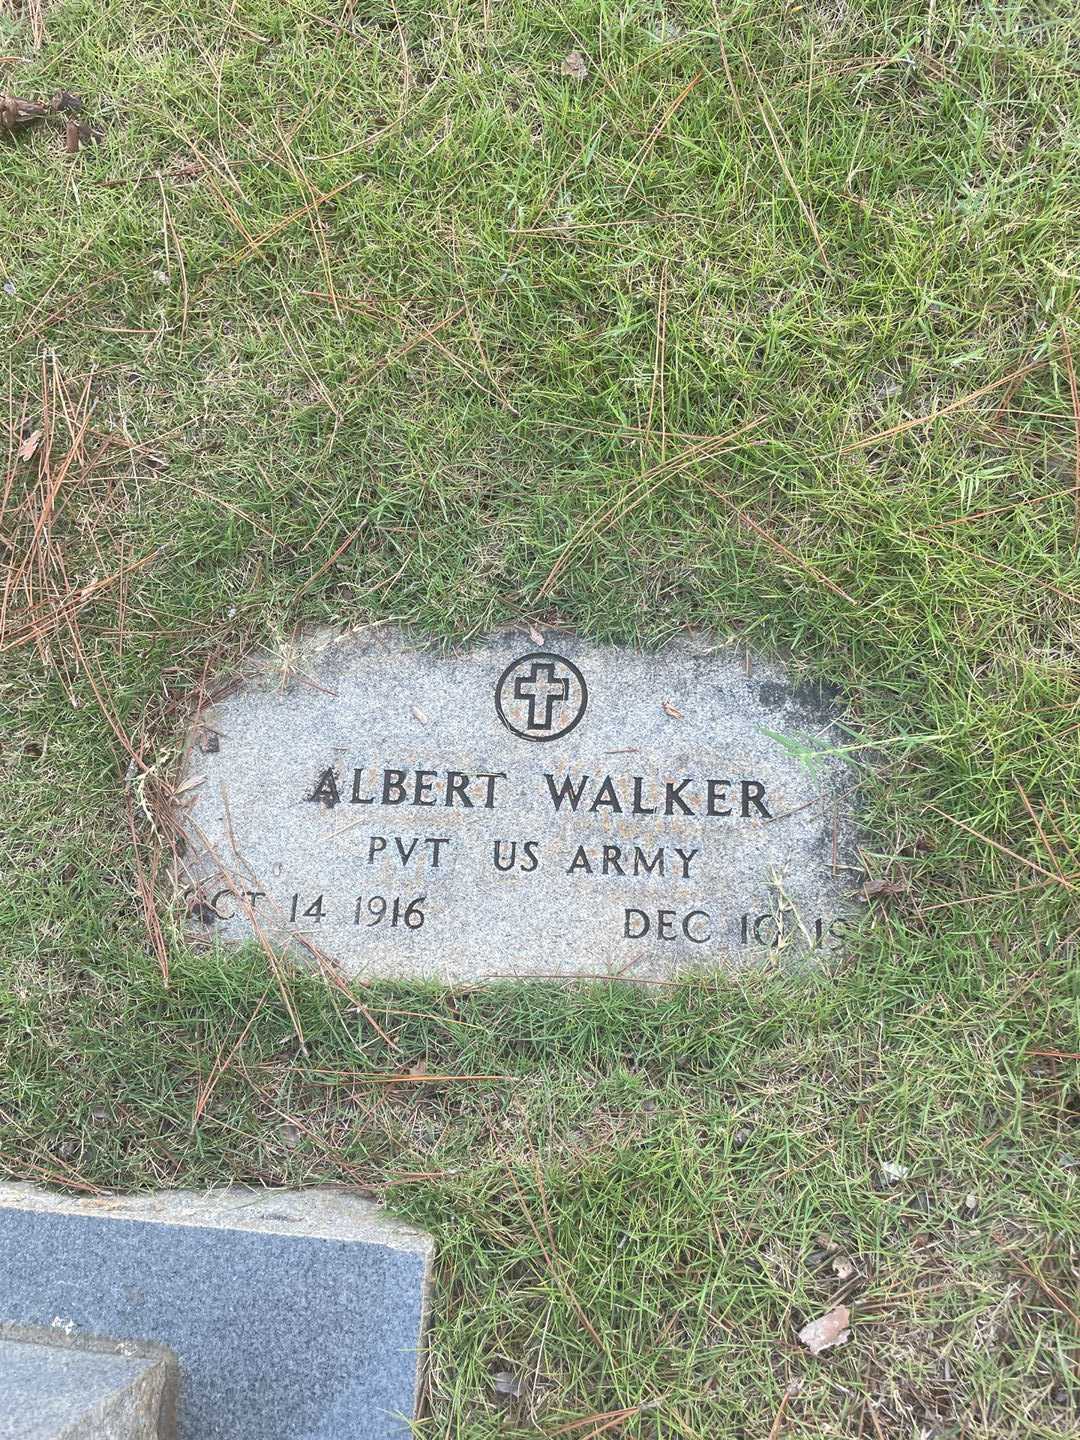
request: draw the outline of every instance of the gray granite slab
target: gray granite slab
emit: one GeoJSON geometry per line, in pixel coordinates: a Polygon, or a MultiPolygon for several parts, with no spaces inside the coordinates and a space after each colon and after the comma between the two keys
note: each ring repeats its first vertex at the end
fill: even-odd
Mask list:
{"type": "Polygon", "coordinates": [[[748,662],[744,652],[692,636],[651,655],[562,635],[509,630],[448,655],[392,628],[372,628],[342,637],[322,632],[288,655],[260,662],[199,716],[187,753],[178,817],[188,841],[176,880],[189,923],[201,934],[236,941],[258,936],[326,956],[360,977],[417,976],[464,982],[500,976],[605,974],[654,979],[779,955],[783,961],[838,942],[852,915],[857,876],[852,835],[853,774],[842,755],[821,753],[848,743],[834,703],[796,687],[779,666],[748,662]]]}
{"type": "Polygon", "coordinates": [[[172,1440],[174,1436],[175,1360],[162,1348],[70,1336],[58,1327],[0,1326],[0,1440],[172,1440]]]}
{"type": "Polygon", "coordinates": [[[294,1192],[257,1191],[240,1188],[102,1199],[71,1199],[27,1184],[0,1185],[0,1315],[17,1322],[166,1345],[175,1353],[180,1369],[178,1436],[184,1440],[407,1440],[415,1407],[431,1258],[430,1237],[391,1220],[369,1202],[335,1189],[294,1192]]]}

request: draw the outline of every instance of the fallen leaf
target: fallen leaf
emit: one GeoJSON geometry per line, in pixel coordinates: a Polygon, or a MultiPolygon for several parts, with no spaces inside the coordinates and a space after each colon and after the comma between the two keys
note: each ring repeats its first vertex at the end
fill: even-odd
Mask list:
{"type": "Polygon", "coordinates": [[[868,900],[875,897],[882,897],[902,893],[904,887],[898,883],[880,878],[866,880],[862,890],[863,898],[868,900]]]}
{"type": "Polygon", "coordinates": [[[667,701],[662,702],[662,710],[670,717],[674,719],[680,719],[684,718],[682,711],[678,709],[675,705],[667,701]]]}
{"type": "Polygon", "coordinates": [[[545,642],[545,638],[542,632],[534,626],[530,624],[529,629],[529,635],[533,642],[539,646],[543,646],[545,642]]]}
{"type": "MultiPolygon", "coordinates": [[[[47,103],[0,94],[0,128],[13,131],[53,115],[65,116],[81,112],[83,108],[81,100],[67,91],[59,91],[54,94],[47,103]]],[[[89,129],[84,137],[80,126],[80,138],[89,138],[89,129]]]]}
{"type": "Polygon", "coordinates": [[[42,429],[37,429],[24,439],[17,452],[18,460],[29,461],[36,453],[40,445],[43,435],[42,429]]]}
{"type": "Polygon", "coordinates": [[[588,72],[588,67],[581,53],[575,50],[568,53],[562,63],[561,70],[563,75],[579,82],[586,80],[588,72]]]}
{"type": "Polygon", "coordinates": [[[0,127],[13,131],[21,127],[43,119],[51,113],[50,107],[44,104],[8,95],[0,95],[0,127]]]}
{"type": "Polygon", "coordinates": [[[50,108],[57,113],[66,114],[77,114],[82,113],[85,107],[81,98],[71,92],[62,90],[54,93],[50,99],[50,108]]]}
{"type": "Polygon", "coordinates": [[[171,179],[186,180],[194,179],[202,174],[204,168],[201,162],[195,161],[189,161],[176,164],[168,173],[171,179]]]}
{"type": "Polygon", "coordinates": [[[848,1307],[841,1305],[835,1307],[820,1318],[807,1323],[798,1333],[798,1338],[808,1349],[812,1355],[818,1356],[828,1349],[846,1343],[850,1337],[849,1321],[850,1313],[848,1307]]]}
{"type": "Polygon", "coordinates": [[[174,789],[172,793],[177,797],[205,783],[206,779],[206,775],[198,775],[188,777],[177,786],[174,789]]]}

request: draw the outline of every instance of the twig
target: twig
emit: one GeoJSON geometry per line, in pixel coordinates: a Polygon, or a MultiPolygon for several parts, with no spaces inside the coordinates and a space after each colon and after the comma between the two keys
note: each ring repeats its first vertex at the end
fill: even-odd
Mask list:
{"type": "Polygon", "coordinates": [[[765,110],[767,103],[779,128],[780,121],[755,71],[755,79],[761,92],[758,107],[772,143],[777,158],[790,187],[811,230],[822,262],[826,270],[832,272],[812,209],[802,194],[787,163],[765,110]]]}
{"type": "Polygon", "coordinates": [[[1052,1303],[1064,1312],[1080,1330],[1080,1316],[1041,1274],[1026,1263],[1022,1257],[1014,1251],[1010,1249],[1006,1251],[1015,1262],[1038,1286],[1052,1303]]]}
{"type": "Polygon", "coordinates": [[[322,261],[329,295],[338,322],[342,322],[342,315],[339,307],[333,279],[332,267],[325,234],[314,211],[323,203],[324,196],[309,179],[295,158],[280,125],[275,125],[281,144],[280,152],[302,194],[308,197],[310,204],[306,217],[314,240],[322,261]]]}
{"type": "Polygon", "coordinates": [[[854,606],[859,605],[857,601],[822,572],[784,545],[744,512],[739,509],[730,498],[708,481],[701,481],[704,487],[730,509],[741,523],[751,529],[788,559],[808,572],[820,583],[836,595],[854,606]]]}
{"type": "Polygon", "coordinates": [[[215,1089],[245,1040],[269,993],[269,984],[256,1003],[249,1018],[227,1057],[222,1062],[221,1052],[197,1098],[193,1113],[191,1126],[192,1132],[196,1129],[204,1111],[215,1089]]]}
{"type": "Polygon", "coordinates": [[[594,1341],[601,1352],[606,1351],[601,1338],[585,1313],[572,1289],[561,1274],[561,1269],[557,1264],[541,1236],[512,1170],[508,1167],[507,1172],[518,1199],[521,1210],[548,1265],[550,1272],[563,1291],[583,1327],[594,1341]]]}
{"type": "Polygon", "coordinates": [[[346,1081],[352,1083],[368,1083],[392,1086],[399,1083],[426,1084],[430,1083],[481,1082],[509,1082],[515,1080],[515,1076],[503,1074],[461,1074],[418,1072],[310,1071],[307,1076],[312,1082],[334,1086],[346,1081]]]}
{"type": "Polygon", "coordinates": [[[366,177],[364,173],[360,173],[339,184],[328,192],[318,192],[312,200],[282,217],[267,230],[228,257],[226,263],[235,264],[261,249],[263,245],[297,220],[306,216],[366,177]]]}
{"type": "Polygon", "coordinates": [[[1019,500],[937,522],[926,528],[933,529],[946,528],[998,514],[1006,513],[1021,507],[1035,507],[1051,501],[1062,499],[1072,495],[1076,504],[1080,504],[1080,484],[1064,491],[1053,491],[1043,495],[1019,500]]]}
{"type": "Polygon", "coordinates": [[[1065,877],[1048,870],[1034,861],[1017,853],[1006,846],[968,825],[957,817],[950,815],[926,801],[926,808],[956,825],[985,843],[1043,875],[1053,882],[1060,884],[1072,892],[1076,892],[1078,887],[1065,877]]]}
{"type": "Polygon", "coordinates": [[[181,279],[182,299],[182,309],[180,338],[182,343],[186,339],[189,311],[189,289],[183,249],[171,217],[163,181],[159,172],[157,177],[162,203],[165,240],[166,262],[168,258],[170,233],[172,238],[172,245],[175,250],[181,279]]]}
{"type": "Polygon", "coordinates": [[[1018,886],[1012,891],[987,893],[974,896],[967,896],[952,900],[938,902],[928,905],[919,905],[919,915],[942,909],[997,900],[1009,900],[1020,894],[1045,888],[1048,880],[1040,880],[1022,886],[1018,886]]]}
{"type": "Polygon", "coordinates": [[[647,419],[641,442],[643,456],[651,441],[655,402],[659,394],[660,426],[661,431],[660,452],[662,462],[666,460],[667,436],[665,402],[666,333],[667,323],[668,263],[666,259],[662,263],[657,301],[657,314],[653,377],[647,419]]]}
{"type": "Polygon", "coordinates": [[[1014,778],[1014,782],[1023,802],[1056,871],[1062,881],[1067,880],[1064,871],[1054,849],[1050,844],[1042,825],[1032,806],[1026,793],[1018,778],[1014,778]]]}
{"type": "Polygon", "coordinates": [[[275,538],[275,531],[260,522],[241,508],[219,496],[207,491],[193,482],[187,481],[189,488],[204,498],[228,510],[246,523],[271,538],[275,538]]]}
{"type": "Polygon", "coordinates": [[[308,579],[295,593],[293,597],[293,603],[300,599],[323,574],[330,569],[352,544],[357,540],[367,524],[366,520],[350,534],[346,538],[333,553],[308,579]]]}
{"type": "Polygon", "coordinates": [[[429,327],[417,331],[411,339],[396,350],[352,377],[353,383],[357,383],[388,367],[405,356],[426,340],[431,339],[439,332],[458,319],[466,308],[463,304],[442,320],[429,327]]]}
{"type": "MultiPolygon", "coordinates": [[[[1035,585],[1050,592],[1071,603],[1080,603],[1080,595],[1067,591],[1040,577],[1029,574],[992,557],[984,552],[980,557],[983,563],[1017,577],[1028,585],[1035,585]]],[[[941,537],[941,541],[954,549],[966,554],[960,542],[941,537]]]]}
{"type": "MultiPolygon", "coordinates": [[[[51,284],[36,302],[23,327],[12,343],[18,345],[35,333],[32,323],[69,269],[82,257],[99,238],[105,227],[102,225],[90,235],[60,268],[51,284]]],[[[86,281],[79,291],[80,297],[85,295],[86,281]]],[[[118,272],[112,271],[102,278],[108,278],[118,272]]],[[[42,324],[46,324],[56,316],[51,316],[42,324]]]]}
{"type": "Polygon", "coordinates": [[[142,864],[131,794],[128,790],[126,797],[126,812],[133,850],[136,883],[143,911],[145,927],[153,949],[157,957],[164,987],[169,988],[169,957],[154,898],[160,864],[160,851],[153,848],[149,876],[145,871],[142,864]]]}
{"type": "Polygon", "coordinates": [[[575,1431],[598,1423],[618,1421],[636,1416],[645,1408],[652,1408],[661,1402],[651,1401],[620,1409],[595,1413],[581,1419],[568,1422],[548,1432],[549,1436],[553,1440],[557,1437],[570,1434],[575,1431]]]}
{"type": "Polygon", "coordinates": [[[1066,328],[1063,324],[1061,331],[1062,349],[1069,386],[1073,409],[1075,441],[1075,484],[1073,488],[1074,504],[1074,548],[1080,541],[1080,392],[1066,328]]]}
{"type": "Polygon", "coordinates": [[[121,726],[106,702],[90,667],[87,655],[82,645],[78,630],[71,615],[65,617],[80,667],[89,683],[98,707],[110,728],[140,772],[146,773],[148,768],[142,757],[141,749],[137,751],[133,743],[121,726]]]}
{"type": "Polygon", "coordinates": [[[391,1050],[400,1050],[400,1045],[378,1022],[368,1007],[363,1004],[338,973],[333,961],[308,935],[296,934],[293,938],[302,948],[306,949],[315,961],[325,983],[339,991],[347,1000],[351,1008],[359,1011],[364,1018],[391,1050]]]}
{"type": "Polygon", "coordinates": [[[661,484],[692,466],[712,460],[734,447],[734,442],[764,422],[764,416],[743,425],[726,435],[715,437],[688,447],[669,461],[663,462],[642,474],[633,488],[621,496],[592,520],[581,526],[567,542],[548,575],[537,592],[537,599],[544,598],[552,589],[558,577],[569,562],[576,547],[611,523],[622,512],[641,502],[661,484]]]}
{"type": "Polygon", "coordinates": [[[350,1176],[351,1182],[361,1193],[370,1198],[378,1193],[368,1182],[361,1177],[361,1172],[341,1155],[340,1151],[309,1125],[280,1109],[272,1103],[266,1092],[257,1086],[245,1070],[245,1077],[270,1111],[281,1119],[294,1126],[311,1140],[346,1174],[350,1176]]]}
{"type": "Polygon", "coordinates": [[[598,1437],[605,1434],[621,1422],[622,1417],[616,1416],[598,1425],[581,1438],[581,1440],[598,1440],[598,1437]]]}
{"type": "Polygon", "coordinates": [[[643,144],[631,165],[631,175],[624,189],[624,198],[629,192],[642,166],[645,162],[656,142],[677,110],[704,76],[704,72],[698,72],[669,105],[643,144]]]}
{"type": "Polygon", "coordinates": [[[62,1185],[97,1196],[102,1196],[106,1192],[100,1187],[75,1175],[73,1171],[67,1174],[48,1169],[28,1160],[20,1160],[20,1167],[31,1171],[54,1184],[62,1185]]]}
{"type": "Polygon", "coordinates": [[[713,0],[713,10],[716,21],[716,38],[719,45],[722,63],[737,115],[741,123],[746,127],[746,118],[737,89],[735,85],[727,54],[723,36],[723,25],[716,0],[713,0]]]}
{"type": "Polygon", "coordinates": [[[769,1431],[767,1440],[779,1440],[784,1417],[791,1397],[790,1389],[785,1389],[776,1414],[769,1431]]]}
{"type": "Polygon", "coordinates": [[[1046,364],[1046,360],[1039,360],[1025,365],[1014,371],[922,416],[914,418],[841,447],[837,454],[842,455],[871,446],[900,434],[933,422],[962,408],[1018,378],[1033,372],[1046,364]]]}

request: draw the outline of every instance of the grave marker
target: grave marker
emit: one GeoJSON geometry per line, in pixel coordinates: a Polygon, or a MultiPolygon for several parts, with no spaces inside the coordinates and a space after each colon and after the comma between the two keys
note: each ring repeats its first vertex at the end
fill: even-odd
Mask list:
{"type": "Polygon", "coordinates": [[[511,631],[449,656],[395,630],[374,628],[361,635],[316,637],[285,673],[266,663],[201,714],[188,752],[179,819],[187,841],[176,879],[193,927],[207,935],[292,942],[361,976],[413,976],[468,981],[506,975],[609,975],[653,979],[781,953],[782,959],[836,944],[850,922],[857,881],[852,840],[853,771],[832,750],[849,742],[829,704],[794,687],[778,666],[747,663],[735,650],[689,638],[651,655],[553,634],[542,648],[511,631]]]}

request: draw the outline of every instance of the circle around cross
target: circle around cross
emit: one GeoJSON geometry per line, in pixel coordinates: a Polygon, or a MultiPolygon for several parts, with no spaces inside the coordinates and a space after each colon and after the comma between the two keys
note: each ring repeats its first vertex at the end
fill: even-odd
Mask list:
{"type": "Polygon", "coordinates": [[[581,722],[588,704],[588,690],[583,674],[573,662],[553,652],[531,652],[511,662],[503,671],[495,688],[495,707],[499,718],[509,731],[523,739],[542,742],[556,739],[569,733],[581,722]],[[525,704],[529,708],[523,724],[517,722],[524,718],[518,714],[511,718],[510,707],[519,710],[525,704]]]}

